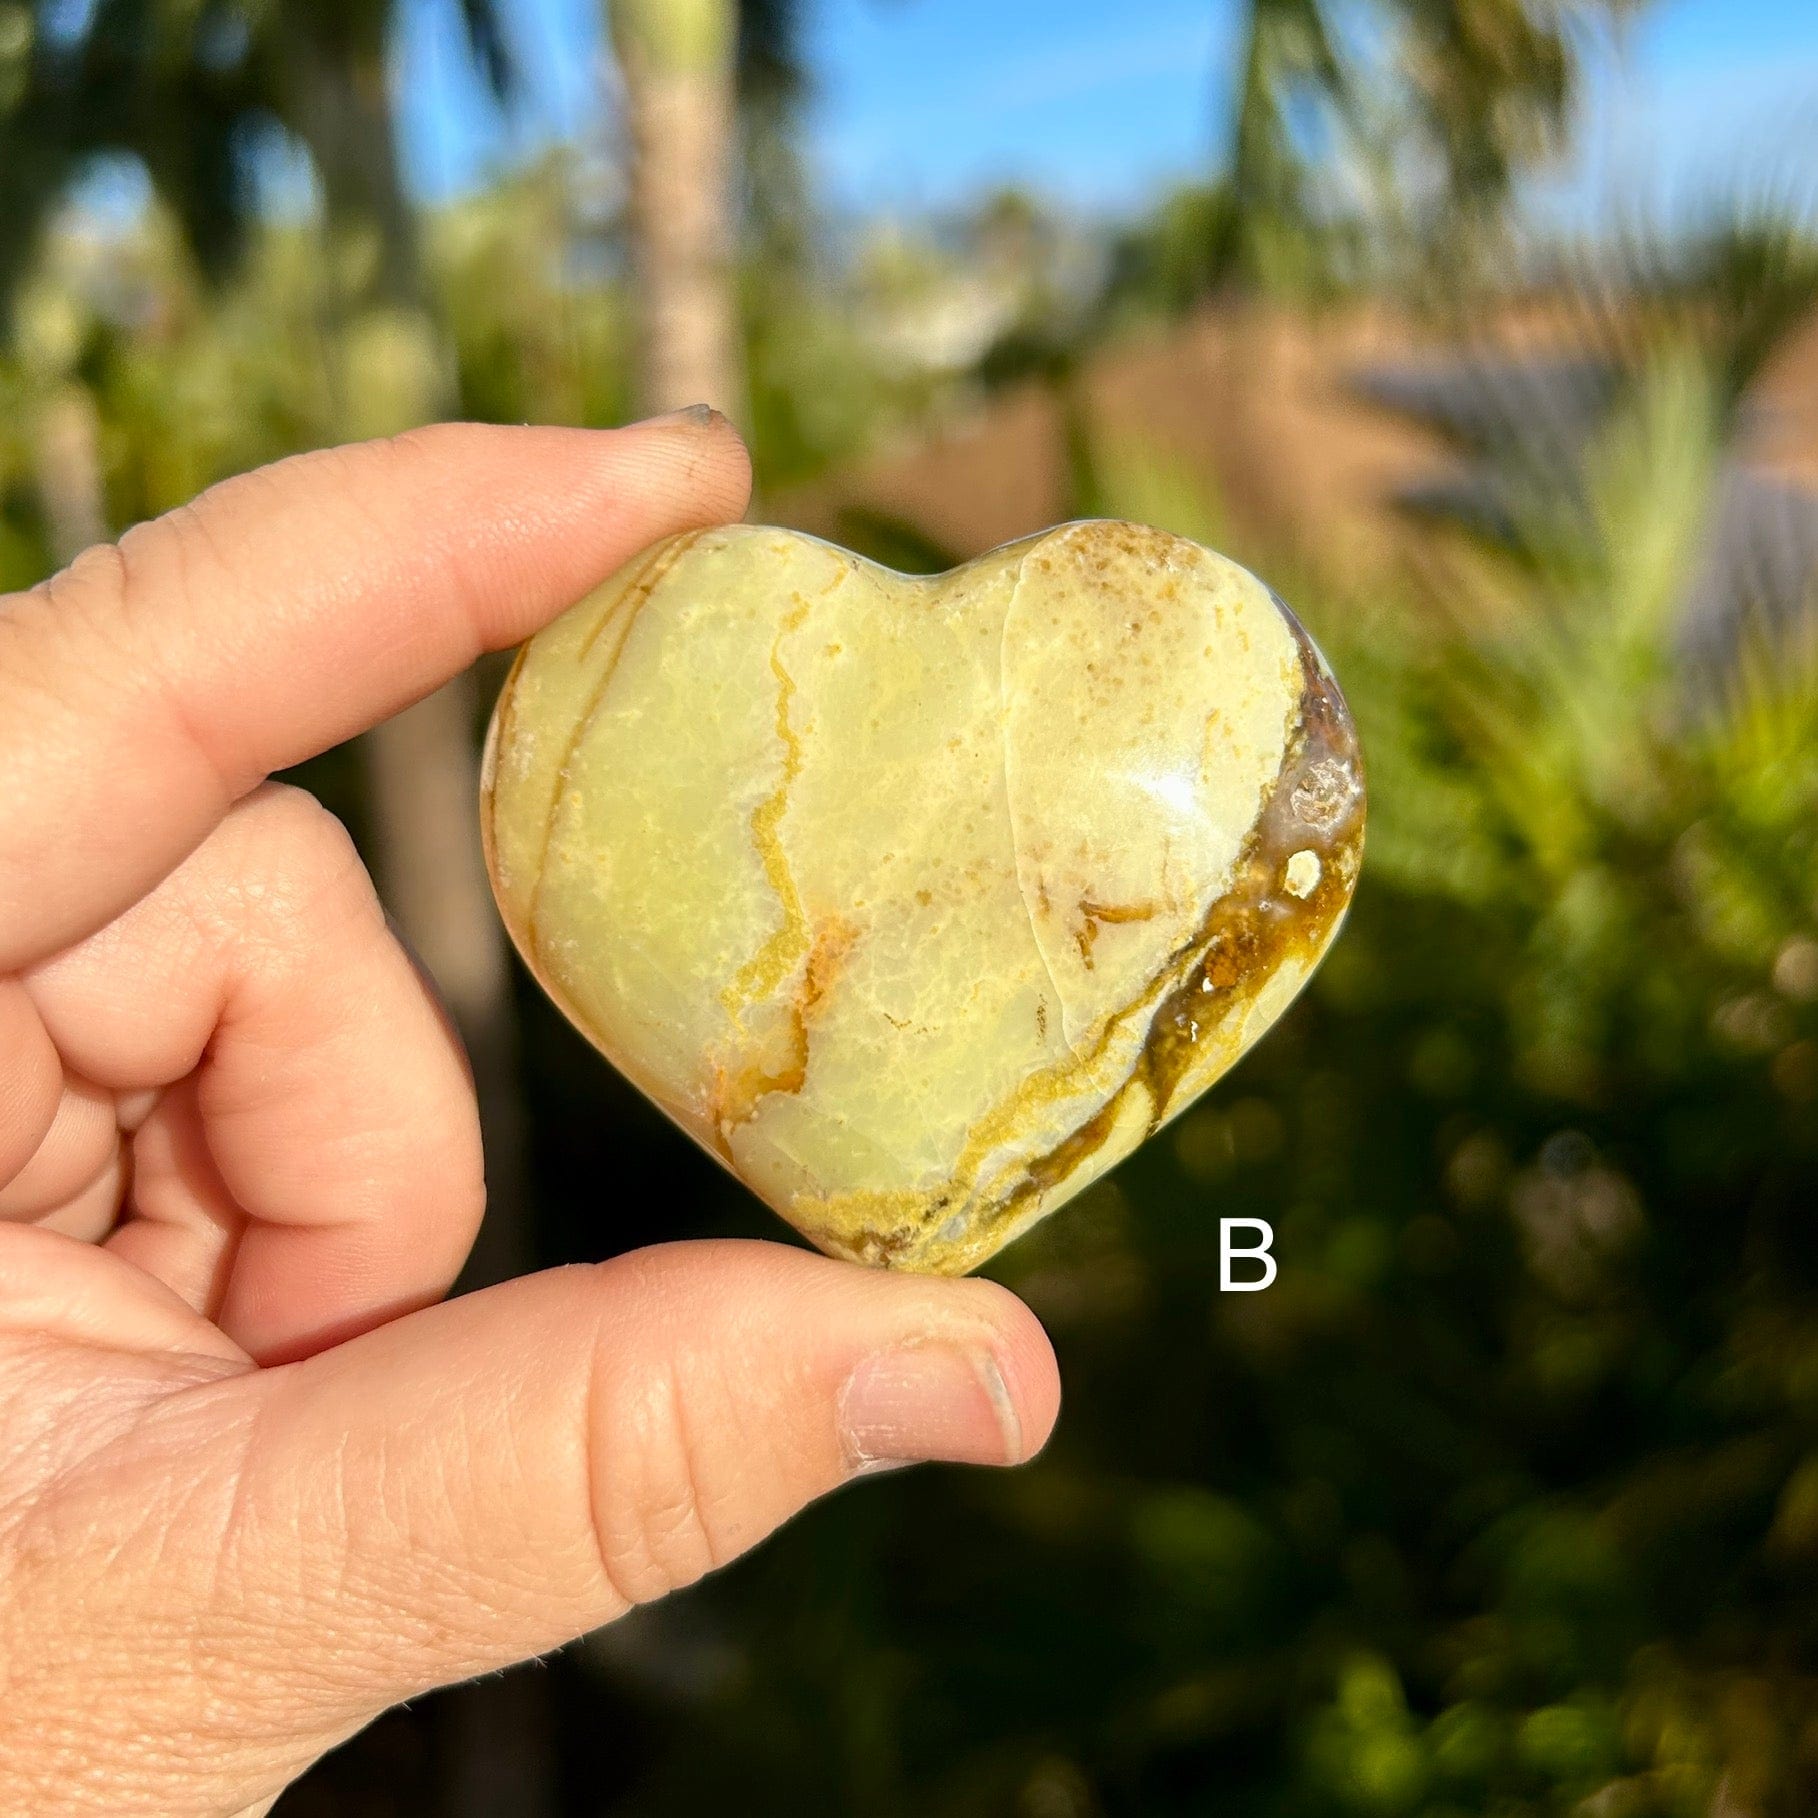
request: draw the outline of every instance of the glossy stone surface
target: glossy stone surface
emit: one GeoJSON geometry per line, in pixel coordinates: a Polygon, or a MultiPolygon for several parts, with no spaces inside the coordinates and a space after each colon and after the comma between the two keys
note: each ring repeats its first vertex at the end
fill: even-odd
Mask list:
{"type": "Polygon", "coordinates": [[[1330,673],[1291,615],[1252,575],[1193,543],[1127,523],[1067,524],[929,580],[904,577],[802,534],[743,525],[687,534],[653,548],[525,646],[495,712],[483,786],[484,833],[497,897],[520,951],[563,1010],[641,1089],[815,1244],[866,1262],[949,1273],[968,1270],[1100,1174],[1218,1078],[1282,1013],[1336,931],[1360,865],[1365,800],[1355,735],[1330,673]]]}

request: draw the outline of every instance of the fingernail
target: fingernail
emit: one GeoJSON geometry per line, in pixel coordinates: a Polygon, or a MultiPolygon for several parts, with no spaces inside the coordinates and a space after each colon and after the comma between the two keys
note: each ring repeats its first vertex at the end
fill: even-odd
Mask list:
{"type": "Polygon", "coordinates": [[[839,1406],[845,1446],[854,1468],[873,1469],[883,1464],[934,1461],[997,1465],[1020,1462],[1024,1454],[1020,1420],[997,1360],[988,1349],[931,1343],[875,1355],[861,1363],[847,1382],[839,1406]]]}
{"type": "Polygon", "coordinates": [[[703,429],[713,424],[720,414],[710,404],[698,403],[661,414],[645,420],[641,427],[673,426],[703,429]]]}

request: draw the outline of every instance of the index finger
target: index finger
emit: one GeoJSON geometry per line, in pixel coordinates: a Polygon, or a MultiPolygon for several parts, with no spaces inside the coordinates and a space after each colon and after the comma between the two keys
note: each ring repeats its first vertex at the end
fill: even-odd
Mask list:
{"type": "Polygon", "coordinates": [[[172,869],[265,776],[339,742],[428,694],[483,652],[517,643],[661,536],[738,516],[749,492],[749,464],[725,419],[687,413],[618,431],[440,425],[390,440],[301,456],[223,483],[178,512],[130,531],[116,547],[93,550],[37,591],[0,602],[0,974],[28,964],[105,924],[172,869]]]}

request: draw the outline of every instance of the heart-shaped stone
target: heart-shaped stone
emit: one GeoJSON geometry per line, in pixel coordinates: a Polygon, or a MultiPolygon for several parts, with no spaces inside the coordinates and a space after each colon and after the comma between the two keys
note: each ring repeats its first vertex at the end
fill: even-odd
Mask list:
{"type": "Polygon", "coordinates": [[[871,1263],[949,1273],[970,1269],[1114,1164],[1221,1075],[1282,1013],[1337,930],[1360,864],[1365,799],[1353,726],[1327,668],[1293,617],[1252,575],[1192,542],[1129,523],[1084,521],[1009,545],[938,578],[906,578],[806,535],[747,525],[683,534],[651,549],[525,646],[495,712],[482,789],[487,855],[500,907],[525,960],[578,1028],[695,1139],[820,1248],[871,1263]]]}

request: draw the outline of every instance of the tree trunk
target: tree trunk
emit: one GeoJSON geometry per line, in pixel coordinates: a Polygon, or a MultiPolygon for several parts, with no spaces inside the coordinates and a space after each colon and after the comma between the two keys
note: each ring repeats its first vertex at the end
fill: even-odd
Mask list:
{"type": "Polygon", "coordinates": [[[480,710],[475,675],[471,670],[367,734],[365,753],[377,872],[386,906],[444,996],[469,1052],[481,1112],[487,1171],[487,1215],[461,1283],[474,1288],[527,1272],[537,1262],[528,1227],[523,1116],[518,1071],[518,1045],[508,956],[484,867],[478,829],[474,724],[480,710]]]}
{"type": "MultiPolygon", "coordinates": [[[[477,692],[471,672],[366,735],[375,870],[382,893],[404,936],[437,981],[469,1047],[487,1129],[488,1215],[483,1244],[492,1267],[468,1269],[469,1285],[522,1271],[534,1261],[525,1228],[525,1175],[508,955],[480,856],[477,804],[477,692]]],[[[331,242],[328,306],[339,368],[334,413],[343,435],[384,435],[453,413],[458,403],[448,359],[429,308],[414,216],[400,185],[380,37],[358,47],[317,43],[305,28],[289,50],[296,116],[304,123],[329,202],[326,226],[331,242]],[[363,286],[348,288],[341,273],[361,267],[339,236],[372,241],[363,286]]]]}
{"type": "Polygon", "coordinates": [[[50,392],[38,413],[35,447],[35,480],[55,563],[65,566],[85,549],[106,539],[108,530],[100,456],[100,424],[94,397],[82,383],[69,379],[50,392]]]}
{"type": "MultiPolygon", "coordinates": [[[[405,939],[441,989],[467,1048],[475,1079],[486,1161],[487,1214],[457,1291],[523,1274],[537,1264],[531,1228],[517,1026],[507,945],[486,878],[478,833],[477,679],[471,670],[366,735],[364,743],[374,867],[380,893],[405,939]]],[[[312,40],[306,14],[290,66],[299,116],[322,175],[331,253],[328,304],[340,366],[335,414],[343,436],[381,435],[459,412],[454,369],[430,310],[415,217],[401,188],[380,37],[356,48],[312,40]],[[364,270],[364,284],[348,287],[342,273],[364,270]]],[[[433,1704],[438,1818],[486,1818],[508,1807],[517,1818],[550,1818],[558,1804],[548,1673],[532,1667],[452,1689],[433,1704]]]]}
{"type": "Polygon", "coordinates": [[[630,214],[640,349],[638,392],[641,406],[650,412],[705,402],[741,419],[745,403],[733,256],[733,156],[736,133],[735,62],[737,26],[736,0],[609,0],[609,19],[620,70],[630,162],[630,214]]]}

